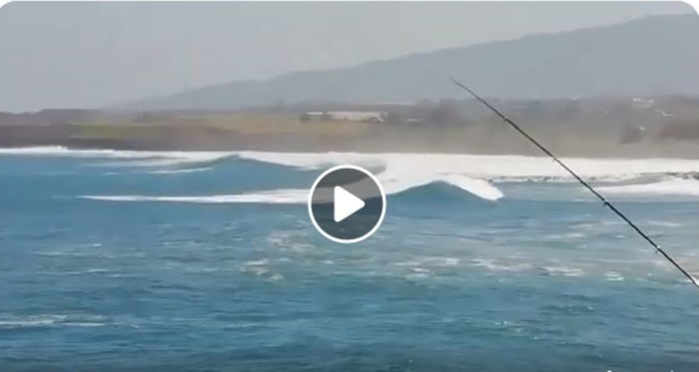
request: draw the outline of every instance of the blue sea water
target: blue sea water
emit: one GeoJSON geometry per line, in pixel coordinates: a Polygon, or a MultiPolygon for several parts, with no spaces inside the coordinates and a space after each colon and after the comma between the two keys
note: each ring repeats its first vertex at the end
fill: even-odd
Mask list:
{"type": "MultiPolygon", "coordinates": [[[[0,371],[17,371],[471,371],[697,371],[699,367],[699,292],[612,214],[572,183],[504,182],[496,184],[505,196],[497,201],[485,200],[446,183],[431,183],[389,196],[386,220],[374,236],[356,245],[341,245],[326,240],[312,227],[304,204],[236,203],[215,198],[197,201],[198,196],[227,195],[263,190],[307,188],[324,169],[302,169],[230,156],[204,164],[184,166],[115,157],[111,154],[88,156],[14,155],[0,156],[0,371]],[[180,196],[181,200],[90,200],[86,195],[180,196]]],[[[699,209],[695,200],[659,197],[620,199],[617,204],[694,273],[699,273],[696,244],[699,209]]]]}

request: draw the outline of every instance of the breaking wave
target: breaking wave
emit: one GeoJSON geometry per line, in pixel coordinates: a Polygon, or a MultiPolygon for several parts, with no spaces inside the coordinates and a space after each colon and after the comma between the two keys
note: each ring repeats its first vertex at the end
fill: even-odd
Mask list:
{"type": "Polygon", "coordinates": [[[235,153],[229,152],[195,151],[148,151],[97,149],[71,149],[60,146],[41,146],[37,147],[13,148],[0,148],[0,155],[31,156],[65,157],[82,158],[113,159],[124,160],[122,163],[110,163],[111,166],[117,165],[132,166],[155,167],[163,167],[202,166],[208,163],[214,163],[233,155],[235,153]]]}
{"type": "MultiPolygon", "coordinates": [[[[156,196],[134,195],[117,195],[113,196],[103,195],[86,195],[79,197],[85,199],[121,202],[162,202],[216,204],[221,203],[247,203],[270,204],[305,204],[308,199],[308,189],[279,189],[275,190],[226,195],[194,196],[156,196]]],[[[422,178],[392,179],[383,184],[386,195],[393,195],[430,184],[439,183],[446,183],[466,191],[483,199],[490,200],[497,200],[503,196],[502,192],[486,181],[473,179],[463,176],[452,176],[428,179],[422,178]]]]}
{"type": "Polygon", "coordinates": [[[209,171],[215,169],[212,167],[204,167],[202,168],[190,168],[172,169],[168,169],[158,170],[147,172],[150,174],[176,174],[193,173],[204,172],[209,171]]]}
{"type": "Polygon", "coordinates": [[[277,190],[265,191],[252,193],[248,193],[225,195],[196,196],[156,196],[134,195],[117,195],[113,196],[101,195],[90,195],[80,196],[80,198],[86,199],[106,201],[125,202],[161,202],[184,203],[216,204],[231,203],[247,203],[270,204],[301,204],[306,203],[308,196],[308,190],[294,189],[281,189],[277,190]]]}
{"type": "MultiPolygon", "coordinates": [[[[298,153],[243,151],[146,151],[95,149],[71,149],[59,146],[42,146],[19,148],[0,148],[0,155],[77,157],[117,159],[116,166],[151,167],[150,174],[165,175],[201,172],[210,170],[228,159],[242,159],[285,166],[305,170],[314,170],[340,164],[355,164],[374,170],[388,194],[397,194],[417,187],[438,183],[446,183],[487,200],[497,200],[503,197],[502,192],[492,184],[504,182],[569,182],[574,181],[566,172],[548,158],[512,155],[484,155],[417,153],[298,153]]],[[[587,179],[604,184],[599,186],[601,192],[619,195],[676,195],[699,196],[699,159],[606,159],[564,158],[565,162],[587,179]]],[[[227,195],[197,196],[85,196],[85,198],[118,201],[149,201],[215,203],[264,203],[291,204],[306,203],[306,190],[280,189],[276,190],[227,195]]]]}
{"type": "MultiPolygon", "coordinates": [[[[480,155],[458,154],[412,153],[293,153],[242,151],[234,154],[240,158],[304,169],[320,169],[330,165],[353,164],[368,167],[384,166],[387,172],[394,171],[411,174],[417,172],[425,172],[438,175],[465,175],[473,178],[497,181],[574,181],[563,169],[548,158],[542,157],[511,155],[480,155]]],[[[651,175],[673,175],[696,174],[699,170],[699,161],[694,159],[666,159],[662,158],[642,159],[608,159],[564,158],[563,160],[580,175],[591,180],[616,182],[651,175]]]]}
{"type": "Polygon", "coordinates": [[[87,315],[72,315],[52,314],[30,315],[16,315],[4,314],[0,316],[0,329],[35,328],[73,327],[98,327],[106,325],[105,318],[101,316],[87,315]]]}
{"type": "Polygon", "coordinates": [[[623,185],[600,187],[598,191],[608,194],[623,195],[638,196],[636,195],[645,196],[669,195],[686,196],[699,196],[699,181],[687,179],[666,179],[661,181],[652,183],[638,184],[623,185]]]}
{"type": "MultiPolygon", "coordinates": [[[[245,151],[149,151],[94,149],[72,149],[60,146],[39,146],[19,148],[0,148],[0,155],[105,158],[125,160],[122,165],[161,167],[183,167],[200,168],[211,167],[229,158],[237,158],[303,169],[320,169],[339,164],[354,164],[374,169],[379,168],[390,174],[408,174],[423,173],[426,178],[448,177],[461,175],[495,182],[528,181],[572,181],[571,177],[551,160],[545,157],[510,155],[487,155],[420,153],[361,153],[341,152],[307,153],[245,151]]],[[[562,158],[582,176],[590,180],[616,182],[635,179],[644,176],[670,176],[682,178],[699,174],[699,160],[655,158],[647,159],[616,159],[562,158]]]]}

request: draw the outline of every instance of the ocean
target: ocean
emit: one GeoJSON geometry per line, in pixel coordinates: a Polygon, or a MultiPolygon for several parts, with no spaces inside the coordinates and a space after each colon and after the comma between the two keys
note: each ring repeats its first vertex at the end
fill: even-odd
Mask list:
{"type": "MultiPolygon", "coordinates": [[[[634,232],[547,159],[534,157],[431,154],[272,153],[256,152],[146,152],[38,147],[0,150],[0,369],[4,372],[147,371],[495,371],[603,372],[608,371],[699,371],[699,291],[634,232]],[[389,195],[385,221],[375,234],[361,243],[346,246],[328,241],[313,228],[306,209],[307,190],[321,172],[335,164],[356,164],[375,172],[389,195]]],[[[698,237],[699,161],[672,159],[568,159],[569,164],[590,180],[694,275],[699,275],[698,237]]]]}

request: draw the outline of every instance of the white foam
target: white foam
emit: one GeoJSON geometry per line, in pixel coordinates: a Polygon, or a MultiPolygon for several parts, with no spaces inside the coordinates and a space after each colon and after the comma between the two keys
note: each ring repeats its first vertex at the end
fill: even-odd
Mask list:
{"type": "Polygon", "coordinates": [[[327,167],[331,165],[346,164],[353,164],[367,167],[385,165],[381,157],[372,156],[371,154],[330,152],[324,153],[296,153],[274,152],[242,151],[234,153],[240,158],[304,169],[319,169],[327,167]]]}
{"type": "Polygon", "coordinates": [[[459,266],[461,262],[461,259],[453,257],[424,257],[416,259],[402,262],[396,262],[392,264],[399,267],[416,268],[418,269],[413,269],[417,271],[424,269],[424,266],[434,267],[438,268],[459,266]]]}
{"type": "MultiPolygon", "coordinates": [[[[353,164],[371,168],[380,167],[385,170],[377,175],[387,194],[396,194],[412,188],[437,182],[447,183],[487,200],[496,200],[503,197],[503,193],[487,180],[555,180],[572,181],[571,177],[559,166],[547,158],[526,156],[413,153],[291,153],[246,151],[234,152],[77,150],[56,146],[22,148],[0,149],[0,155],[33,155],[129,159],[121,165],[158,167],[189,166],[215,161],[234,155],[240,158],[305,169],[318,169],[338,164],[353,164]]],[[[618,181],[646,175],[681,174],[699,173],[699,159],[603,159],[563,158],[565,162],[583,177],[596,180],[618,181]]],[[[227,195],[195,196],[84,196],[89,199],[117,201],[150,201],[204,203],[247,203],[300,204],[306,202],[307,190],[280,189],[276,190],[227,195]]],[[[600,191],[619,194],[661,194],[699,195],[699,182],[692,180],[667,180],[653,184],[602,187],[600,191]]],[[[155,170],[155,174],[175,174],[205,170],[208,168],[155,170]]]]}
{"type": "Polygon", "coordinates": [[[0,148],[0,155],[31,156],[67,157],[86,158],[100,158],[130,160],[129,162],[112,164],[110,165],[151,166],[156,167],[189,165],[214,161],[230,156],[235,153],[231,152],[195,151],[145,151],[123,150],[99,149],[70,149],[60,146],[41,146],[39,147],[9,148],[0,148]]]}
{"type": "MultiPolygon", "coordinates": [[[[18,148],[0,148],[0,155],[56,156],[131,159],[151,159],[151,162],[139,163],[146,165],[160,165],[214,161],[231,156],[252,160],[306,169],[319,169],[338,164],[353,164],[368,167],[384,166],[390,171],[405,171],[449,175],[465,175],[473,178],[490,179],[508,177],[514,179],[571,178],[560,166],[545,157],[509,155],[481,155],[425,153],[356,153],[348,152],[302,153],[245,151],[144,151],[97,149],[70,149],[59,146],[42,146],[18,148]]],[[[699,159],[670,159],[660,158],[638,159],[613,159],[563,158],[562,160],[582,176],[587,178],[616,181],[635,177],[642,174],[693,173],[699,172],[699,159]]]]}
{"type": "Polygon", "coordinates": [[[519,262],[515,263],[498,261],[490,259],[474,259],[469,262],[475,266],[484,267],[492,271],[503,271],[518,272],[532,269],[532,264],[519,262]]]}
{"type": "Polygon", "coordinates": [[[627,195],[671,195],[694,196],[699,196],[699,181],[695,180],[675,179],[667,179],[658,182],[643,184],[623,185],[600,187],[599,191],[606,194],[627,195]]]}
{"type": "MultiPolygon", "coordinates": [[[[274,190],[237,194],[201,196],[157,196],[135,195],[85,195],[79,197],[84,199],[119,202],[160,202],[217,204],[228,203],[286,204],[303,204],[307,202],[308,194],[308,189],[278,189],[274,190]]],[[[404,178],[393,178],[383,185],[387,195],[397,194],[416,187],[435,182],[444,182],[460,188],[486,200],[497,200],[504,195],[487,181],[472,179],[465,176],[454,175],[446,176],[427,177],[423,175],[417,177],[411,176],[404,178]]]]}
{"type": "Polygon", "coordinates": [[[143,156],[145,160],[132,161],[134,160],[116,165],[148,167],[190,167],[202,164],[206,164],[223,159],[232,154],[225,152],[148,152],[150,153],[143,152],[138,154],[143,156]]]}
{"type": "MultiPolygon", "coordinates": [[[[432,154],[402,153],[288,153],[247,151],[236,153],[239,157],[252,160],[277,164],[305,169],[317,169],[339,164],[353,164],[368,167],[382,167],[386,169],[377,175],[388,194],[394,194],[419,186],[435,182],[445,182],[487,200],[496,200],[504,196],[502,192],[486,180],[526,181],[535,180],[553,180],[567,182],[575,181],[568,173],[548,158],[542,157],[507,155],[432,154]]],[[[692,159],[602,159],[564,158],[563,160],[581,176],[591,180],[614,182],[632,179],[647,175],[688,174],[699,172],[699,161],[692,159]]],[[[666,188],[672,192],[686,194],[687,187],[678,192],[676,185],[666,188]]]]}
{"type": "MultiPolygon", "coordinates": [[[[489,179],[505,177],[531,179],[537,178],[572,179],[559,165],[548,158],[540,157],[509,155],[479,155],[457,154],[415,153],[290,153],[245,151],[235,153],[241,158],[307,169],[318,169],[337,164],[355,164],[369,167],[382,166],[393,172],[405,170],[436,174],[455,174],[466,175],[473,178],[489,179]]],[[[699,172],[699,159],[667,159],[661,158],[639,159],[607,159],[563,158],[562,160],[583,177],[599,180],[609,180],[616,181],[646,174],[689,173],[699,172]]]]}
{"type": "MultiPolygon", "coordinates": [[[[94,149],[70,149],[59,146],[42,146],[19,148],[0,148],[0,155],[23,155],[131,159],[141,159],[145,161],[130,161],[127,165],[164,166],[194,164],[214,161],[231,156],[304,169],[319,169],[338,164],[353,164],[368,167],[385,167],[387,172],[409,174],[418,173],[447,176],[452,175],[463,175],[476,179],[539,180],[545,179],[562,180],[571,180],[570,176],[549,158],[541,157],[510,155],[481,155],[425,153],[357,153],[347,152],[301,153],[245,151],[145,151],[94,149]]],[[[632,178],[647,174],[688,173],[699,173],[699,159],[670,159],[660,158],[638,159],[613,159],[562,158],[562,160],[582,176],[589,179],[616,181],[632,178]]]]}
{"type": "Polygon", "coordinates": [[[156,196],[134,195],[117,195],[113,196],[97,195],[87,195],[79,197],[85,199],[106,201],[125,202],[162,202],[185,203],[215,204],[230,203],[249,203],[272,204],[301,204],[306,203],[308,195],[308,190],[294,189],[281,189],[254,193],[250,193],[226,195],[196,196],[156,196]]]}
{"type": "Polygon", "coordinates": [[[483,199],[490,200],[497,200],[503,197],[503,193],[489,182],[485,180],[471,178],[461,175],[447,175],[441,178],[442,181],[460,188],[473,194],[483,199]]]}
{"type": "Polygon", "coordinates": [[[193,173],[209,171],[213,169],[213,167],[206,167],[202,168],[195,168],[173,169],[169,169],[159,170],[148,172],[150,174],[178,174],[193,173]]]}
{"type": "Polygon", "coordinates": [[[606,272],[604,275],[607,281],[624,281],[624,277],[620,274],[618,272],[612,271],[608,271],[610,272],[606,272]]]}
{"type": "Polygon", "coordinates": [[[0,155],[38,156],[71,157],[84,157],[107,158],[143,158],[161,155],[161,156],[167,152],[141,151],[120,150],[102,149],[70,149],[60,146],[41,146],[37,147],[13,148],[0,148],[0,155]]]}
{"type": "Polygon", "coordinates": [[[40,315],[4,315],[0,316],[0,328],[22,328],[45,327],[72,326],[70,327],[97,327],[106,325],[102,316],[80,315],[69,315],[47,314],[40,315]]]}
{"type": "Polygon", "coordinates": [[[645,224],[653,226],[657,226],[667,228],[672,228],[684,226],[681,223],[669,221],[646,221],[645,224]]]}
{"type": "Polygon", "coordinates": [[[546,266],[542,268],[550,275],[556,276],[577,277],[583,276],[586,273],[582,269],[573,267],[561,266],[546,266]]]}
{"type": "Polygon", "coordinates": [[[269,263],[269,259],[262,259],[258,260],[250,261],[245,262],[244,266],[261,266],[268,265],[269,263]]]}
{"type": "Polygon", "coordinates": [[[503,196],[502,192],[487,181],[458,174],[444,174],[431,172],[418,169],[411,170],[397,167],[388,168],[377,176],[383,187],[386,194],[391,195],[396,194],[421,186],[438,182],[446,183],[464,190],[486,200],[497,200],[503,196]]]}
{"type": "Polygon", "coordinates": [[[51,155],[62,154],[71,151],[64,147],[60,146],[36,146],[32,147],[10,148],[0,148],[0,154],[5,155],[51,155]]]}

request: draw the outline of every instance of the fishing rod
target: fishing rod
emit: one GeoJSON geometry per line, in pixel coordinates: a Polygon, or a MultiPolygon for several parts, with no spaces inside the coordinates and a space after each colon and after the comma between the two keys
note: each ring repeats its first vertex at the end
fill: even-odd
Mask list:
{"type": "Polygon", "coordinates": [[[450,77],[453,83],[467,92],[489,109],[539,149],[563,168],[581,184],[602,202],[608,208],[624,221],[639,235],[646,241],[659,253],[683,274],[699,290],[699,281],[688,272],[655,242],[652,238],[642,231],[639,227],[580,176],[563,162],[555,155],[535,139],[527,133],[518,125],[493,106],[480,96],[453,77],[450,77]]]}

